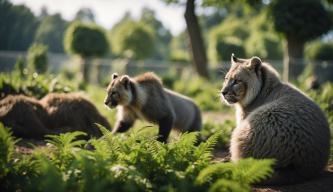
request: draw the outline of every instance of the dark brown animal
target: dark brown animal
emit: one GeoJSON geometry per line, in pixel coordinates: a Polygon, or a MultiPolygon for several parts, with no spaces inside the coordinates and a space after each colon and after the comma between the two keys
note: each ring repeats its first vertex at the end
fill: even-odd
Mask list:
{"type": "Polygon", "coordinates": [[[91,136],[99,137],[102,135],[99,129],[95,123],[97,123],[105,127],[110,130],[111,129],[110,125],[106,119],[101,115],[93,104],[79,94],[74,93],[68,94],[55,93],[51,93],[46,96],[40,100],[41,105],[46,109],[48,116],[48,120],[46,124],[48,128],[53,129],[61,129],[64,131],[82,131],[87,133],[91,136]]]}
{"type": "Polygon", "coordinates": [[[39,101],[33,98],[21,95],[10,95],[1,100],[0,101],[0,121],[6,126],[11,128],[15,136],[23,138],[34,139],[41,139],[48,134],[57,134],[72,131],[81,131],[86,132],[89,136],[100,137],[101,133],[95,123],[101,124],[108,129],[112,129],[111,128],[107,120],[101,115],[93,104],[83,97],[77,94],[68,94],[50,93],[39,101]]]}

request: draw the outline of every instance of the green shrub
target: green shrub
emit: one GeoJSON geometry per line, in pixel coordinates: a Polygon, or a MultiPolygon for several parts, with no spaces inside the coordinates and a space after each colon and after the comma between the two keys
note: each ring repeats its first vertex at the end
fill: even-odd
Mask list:
{"type": "Polygon", "coordinates": [[[323,42],[317,41],[313,43],[312,43],[308,46],[306,50],[306,54],[309,59],[316,60],[320,60],[333,61],[333,42],[323,42]]]}
{"type": "MultiPolygon", "coordinates": [[[[88,141],[76,140],[81,133],[76,132],[63,134],[56,136],[49,136],[48,145],[42,148],[35,148],[32,154],[21,154],[5,155],[8,160],[7,173],[1,177],[1,191],[16,191],[20,190],[27,191],[209,191],[219,191],[223,189],[249,191],[251,184],[267,177],[272,173],[272,160],[256,160],[250,159],[242,160],[235,164],[231,163],[217,163],[212,161],[212,150],[221,132],[217,132],[206,141],[197,146],[194,145],[198,133],[187,133],[182,135],[179,140],[167,144],[163,144],[146,134],[144,129],[135,130],[126,134],[112,134],[104,128],[100,127],[105,136],[99,139],[92,139],[88,141]],[[88,143],[93,146],[94,150],[87,150],[80,147],[88,143]]],[[[10,135],[6,129],[0,126],[0,132],[4,132],[4,135],[10,135]]],[[[7,137],[0,136],[0,143],[6,143],[7,137]]],[[[10,136],[11,143],[8,147],[13,151],[13,140],[10,136]]]]}
{"type": "Polygon", "coordinates": [[[34,72],[40,73],[44,73],[47,71],[48,63],[48,59],[47,54],[48,50],[47,46],[46,46],[42,44],[34,44],[29,48],[28,53],[28,68],[34,72]]]}
{"type": "Polygon", "coordinates": [[[224,106],[220,101],[219,97],[220,99],[219,92],[220,86],[219,84],[215,84],[206,80],[200,78],[194,77],[192,78],[179,80],[174,83],[174,85],[173,89],[178,92],[183,94],[193,99],[199,106],[202,111],[212,110],[215,111],[220,109],[229,110],[229,108],[224,108],[224,106]]]}
{"type": "Polygon", "coordinates": [[[38,98],[41,98],[47,94],[51,92],[66,92],[64,93],[70,92],[76,90],[73,85],[67,85],[60,83],[57,78],[51,76],[39,75],[35,73],[33,74],[24,74],[23,78],[20,74],[14,72],[10,74],[6,73],[0,73],[0,99],[1,99],[10,94],[21,94],[38,98]]]}
{"type": "Polygon", "coordinates": [[[228,148],[231,136],[232,131],[235,127],[235,122],[233,121],[227,120],[222,123],[215,123],[208,121],[203,123],[203,127],[201,133],[204,138],[209,137],[213,135],[217,132],[221,132],[222,133],[218,139],[216,146],[217,149],[224,149],[228,148]]]}

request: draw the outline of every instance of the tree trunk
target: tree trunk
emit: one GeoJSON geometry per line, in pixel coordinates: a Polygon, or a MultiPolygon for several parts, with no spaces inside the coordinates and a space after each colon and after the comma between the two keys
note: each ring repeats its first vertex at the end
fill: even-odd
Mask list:
{"type": "Polygon", "coordinates": [[[82,57],[80,69],[81,71],[81,78],[80,78],[84,83],[88,83],[90,79],[90,65],[91,59],[86,57],[82,57]]]}
{"type": "Polygon", "coordinates": [[[207,64],[207,60],[206,51],[204,45],[203,36],[202,38],[201,30],[199,25],[198,20],[195,14],[195,0],[187,0],[185,14],[185,19],[189,36],[190,41],[190,45],[192,53],[193,63],[198,74],[202,77],[209,79],[209,74],[207,64]]]}
{"type": "Polygon", "coordinates": [[[291,37],[287,37],[287,41],[285,46],[284,55],[284,70],[283,77],[285,81],[288,81],[289,79],[294,80],[301,74],[304,68],[304,42],[291,37]]]}

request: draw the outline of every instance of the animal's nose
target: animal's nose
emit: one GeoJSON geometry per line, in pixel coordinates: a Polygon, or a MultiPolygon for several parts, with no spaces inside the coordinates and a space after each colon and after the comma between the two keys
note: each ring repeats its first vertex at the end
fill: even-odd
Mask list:
{"type": "Polygon", "coordinates": [[[107,105],[108,105],[109,101],[108,99],[105,99],[104,104],[107,105]]]}
{"type": "Polygon", "coordinates": [[[229,91],[223,90],[221,92],[224,97],[228,92],[229,91]]]}

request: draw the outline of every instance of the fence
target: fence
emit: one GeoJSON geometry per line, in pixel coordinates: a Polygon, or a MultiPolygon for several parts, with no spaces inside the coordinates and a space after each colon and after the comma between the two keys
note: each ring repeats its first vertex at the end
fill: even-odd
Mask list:
{"type": "MultiPolygon", "coordinates": [[[[185,70],[189,70],[189,73],[193,72],[192,67],[188,64],[173,62],[157,60],[131,61],[124,59],[97,58],[92,61],[93,68],[92,73],[98,73],[91,76],[109,76],[112,72],[126,73],[130,75],[134,75],[146,71],[153,71],[160,75],[164,75],[172,71],[181,74],[185,70]]],[[[74,69],[79,67],[80,61],[78,58],[69,56],[65,54],[48,53],[49,70],[50,73],[58,73],[65,68],[70,69],[74,69]]],[[[333,61],[311,61],[306,60],[299,62],[298,66],[302,71],[307,66],[311,66],[313,71],[318,77],[322,81],[328,80],[333,81],[333,61]]],[[[9,72],[13,70],[17,59],[20,55],[25,60],[27,55],[26,52],[0,51],[0,72],[9,72]]],[[[211,73],[215,76],[222,76],[228,69],[230,65],[230,61],[222,61],[222,62],[209,65],[211,73]]],[[[268,60],[267,62],[271,64],[282,74],[283,68],[283,60],[268,60]]]]}

